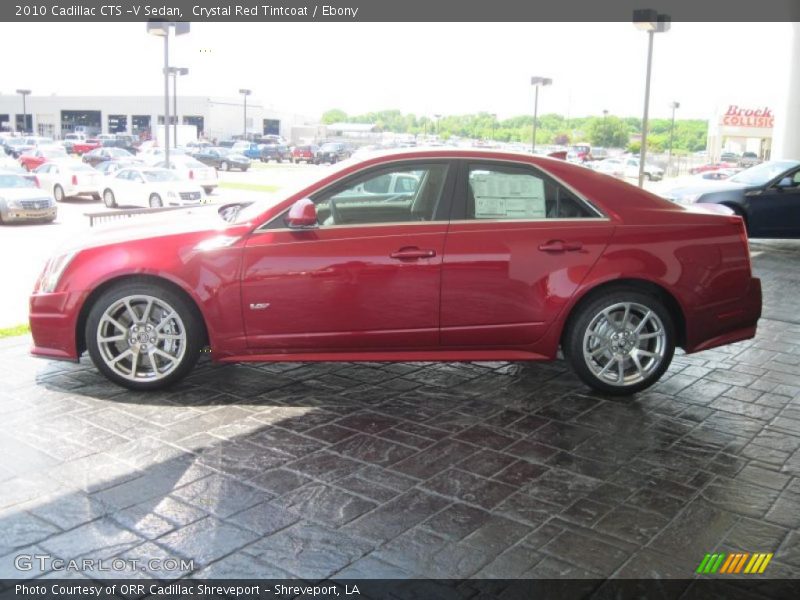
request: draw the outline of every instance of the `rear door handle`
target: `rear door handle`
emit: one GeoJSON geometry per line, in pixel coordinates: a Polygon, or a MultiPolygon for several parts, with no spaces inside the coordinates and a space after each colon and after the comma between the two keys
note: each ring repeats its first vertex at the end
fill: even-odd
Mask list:
{"type": "Polygon", "coordinates": [[[582,250],[582,243],[578,242],[565,242],[562,240],[552,240],[542,244],[537,248],[541,251],[548,252],[570,252],[582,250]]]}
{"type": "Polygon", "coordinates": [[[423,258],[431,258],[436,256],[436,251],[431,249],[422,249],[415,247],[405,247],[407,248],[402,248],[390,254],[390,257],[394,259],[405,260],[411,260],[423,258]]]}

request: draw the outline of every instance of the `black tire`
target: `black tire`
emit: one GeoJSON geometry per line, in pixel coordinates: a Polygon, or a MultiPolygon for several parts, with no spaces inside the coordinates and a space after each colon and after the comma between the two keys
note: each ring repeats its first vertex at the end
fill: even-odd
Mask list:
{"type": "Polygon", "coordinates": [[[229,163],[226,161],[222,161],[220,165],[220,170],[224,171],[228,171],[230,167],[229,168],[229,163]]]}
{"type": "Polygon", "coordinates": [[[655,180],[654,179],[653,175],[650,173],[645,173],[646,180],[651,182],[655,180]]]}
{"type": "Polygon", "coordinates": [[[241,170],[242,174],[243,173],[247,172],[248,168],[247,167],[243,167],[241,170]]]}
{"type": "Polygon", "coordinates": [[[268,163],[268,160],[262,157],[261,159],[260,157],[260,161],[263,163],[268,163]]]}
{"type": "Polygon", "coordinates": [[[90,356],[97,369],[112,382],[132,390],[156,390],[171,386],[185,377],[193,368],[198,359],[205,342],[205,328],[198,310],[190,301],[166,286],[152,283],[131,281],[114,286],[102,294],[94,303],[90,309],[84,331],[87,348],[90,356]],[[97,336],[104,312],[120,299],[136,295],[151,296],[165,302],[174,309],[184,326],[186,340],[185,349],[181,358],[171,372],[159,379],[153,381],[143,380],[135,381],[124,377],[116,372],[107,365],[97,341],[97,336]]]}
{"type": "Polygon", "coordinates": [[[211,195],[214,189],[214,187],[205,187],[203,188],[206,195],[211,195]]]}
{"type": "Polygon", "coordinates": [[[55,184],[53,192],[55,201],[58,203],[63,202],[65,198],[65,194],[62,186],[55,184]]]}
{"type": "MultiPolygon", "coordinates": [[[[618,287],[603,291],[581,303],[572,314],[562,340],[562,346],[565,356],[578,377],[590,387],[604,394],[619,396],[634,394],[651,386],[659,379],[670,365],[675,349],[675,333],[673,317],[658,297],[630,287],[618,287]],[[661,343],[660,362],[653,364],[646,374],[640,380],[623,383],[628,369],[636,368],[628,354],[622,359],[623,369],[623,382],[613,384],[603,379],[592,370],[584,352],[584,345],[589,327],[602,315],[603,311],[623,303],[628,303],[645,308],[653,313],[660,322],[663,333],[663,340],[634,341],[634,346],[644,343],[648,351],[653,350],[653,344],[661,343]]],[[[591,359],[596,368],[609,363],[615,364],[615,369],[609,369],[609,373],[618,370],[620,361],[611,356],[606,363],[600,363],[607,357],[600,353],[597,360],[591,359]]],[[[611,345],[613,335],[622,335],[619,331],[608,330],[609,335],[606,341],[611,345]]],[[[655,321],[651,318],[648,328],[657,326],[655,321]]]]}
{"type": "Polygon", "coordinates": [[[109,189],[105,189],[103,193],[103,199],[104,203],[107,208],[116,208],[117,206],[116,200],[113,191],[109,189]]]}
{"type": "Polygon", "coordinates": [[[155,193],[150,195],[149,200],[149,206],[152,208],[159,208],[163,207],[163,202],[161,198],[158,194],[155,193]]]}

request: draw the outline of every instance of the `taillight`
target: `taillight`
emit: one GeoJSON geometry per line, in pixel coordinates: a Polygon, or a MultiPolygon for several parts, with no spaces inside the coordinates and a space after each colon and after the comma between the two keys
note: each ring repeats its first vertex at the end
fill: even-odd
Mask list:
{"type": "Polygon", "coordinates": [[[74,185],[78,185],[78,180],[77,175],[74,175],[74,173],[71,180],[73,186],[74,185]]]}
{"type": "Polygon", "coordinates": [[[191,170],[189,172],[189,179],[194,179],[194,172],[195,171],[191,170]]]}

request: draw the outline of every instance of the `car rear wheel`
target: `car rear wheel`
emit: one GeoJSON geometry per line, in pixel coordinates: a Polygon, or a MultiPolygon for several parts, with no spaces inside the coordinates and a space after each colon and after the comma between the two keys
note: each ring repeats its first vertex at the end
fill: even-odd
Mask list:
{"type": "Polygon", "coordinates": [[[203,188],[206,195],[211,195],[214,189],[214,187],[212,187],[208,186],[203,188]]]}
{"type": "Polygon", "coordinates": [[[152,208],[158,208],[163,207],[163,203],[161,197],[157,194],[153,193],[149,198],[149,206],[152,208]]]}
{"type": "Polygon", "coordinates": [[[229,170],[229,166],[228,162],[224,161],[220,164],[220,169],[223,171],[227,171],[229,170]]]}
{"type": "Polygon", "coordinates": [[[60,203],[61,202],[65,199],[65,194],[63,189],[61,185],[56,184],[53,191],[55,201],[60,203]]]}
{"type": "Polygon", "coordinates": [[[111,189],[106,189],[103,194],[103,199],[104,203],[107,208],[116,208],[117,205],[114,194],[111,189]]]}
{"type": "Polygon", "coordinates": [[[203,345],[203,324],[196,310],[180,295],[161,285],[131,282],[114,287],[104,293],[92,306],[86,323],[85,337],[90,357],[100,372],[113,382],[133,390],[151,390],[166,387],[185,377],[195,365],[203,345]]]}
{"type": "Polygon", "coordinates": [[[605,292],[581,306],[572,318],[564,339],[563,348],[569,362],[582,381],[596,390],[609,395],[629,395],[647,388],[657,381],[669,366],[675,350],[675,337],[672,317],[661,301],[654,296],[631,289],[617,289],[605,292]]]}

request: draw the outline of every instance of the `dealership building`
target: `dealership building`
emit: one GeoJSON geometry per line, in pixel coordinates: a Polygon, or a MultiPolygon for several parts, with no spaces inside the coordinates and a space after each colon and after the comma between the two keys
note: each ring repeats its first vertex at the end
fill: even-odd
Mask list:
{"type": "Polygon", "coordinates": [[[774,122],[773,109],[767,106],[752,107],[733,104],[726,104],[718,108],[715,115],[709,121],[707,144],[708,156],[714,160],[718,160],[722,151],[732,151],[738,154],[745,152],[755,152],[761,160],[769,160],[772,153],[772,145],[774,122]]]}
{"type": "MultiPolygon", "coordinates": [[[[24,102],[21,95],[0,95],[0,131],[27,131],[58,139],[71,132],[83,131],[93,134],[126,132],[147,137],[160,125],[164,124],[164,96],[26,96],[24,102]]],[[[246,120],[243,97],[177,96],[177,124],[196,126],[198,135],[210,139],[225,139],[242,134],[246,123],[247,133],[255,136],[274,134],[293,141],[300,135],[313,137],[318,128],[318,119],[268,107],[253,96],[247,97],[246,120]]],[[[173,101],[170,97],[170,123],[174,123],[173,101]]]]}

